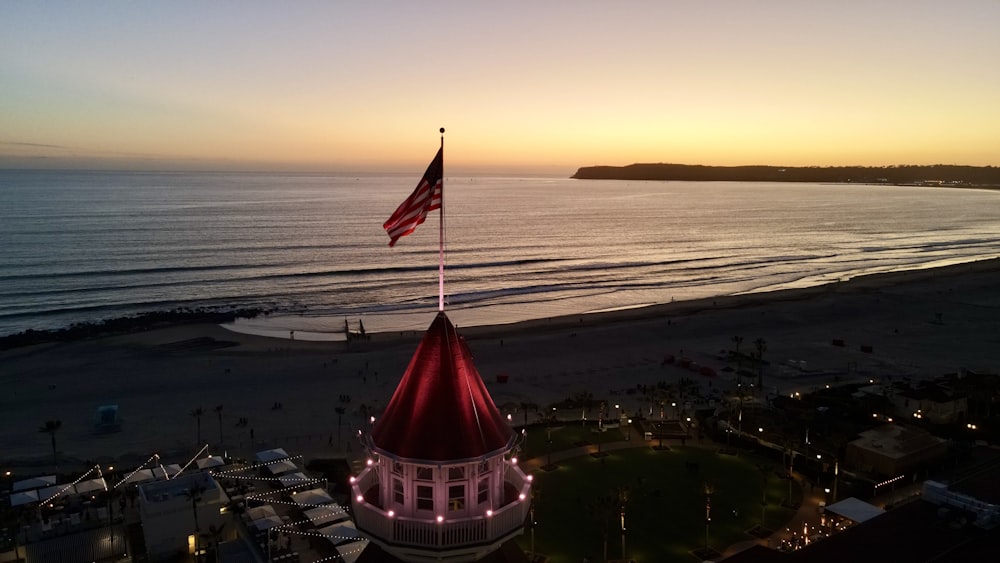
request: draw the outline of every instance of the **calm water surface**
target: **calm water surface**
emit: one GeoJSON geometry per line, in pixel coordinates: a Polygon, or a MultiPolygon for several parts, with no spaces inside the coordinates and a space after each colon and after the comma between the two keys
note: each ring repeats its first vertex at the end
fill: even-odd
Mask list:
{"type": "MultiPolygon", "coordinates": [[[[0,335],[177,307],[266,307],[285,313],[241,324],[245,330],[324,339],[343,329],[344,319],[363,320],[368,331],[425,329],[437,304],[437,214],[391,250],[381,224],[413,188],[419,176],[349,177],[283,174],[0,171],[0,335]]],[[[862,274],[1000,256],[1000,191],[931,188],[772,183],[583,181],[572,179],[448,177],[445,183],[448,309],[460,325],[489,324],[711,296],[818,284],[862,274]]]]}

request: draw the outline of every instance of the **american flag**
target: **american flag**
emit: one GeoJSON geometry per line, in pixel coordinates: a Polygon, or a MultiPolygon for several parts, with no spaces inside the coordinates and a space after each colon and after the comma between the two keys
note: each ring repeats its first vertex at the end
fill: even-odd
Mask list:
{"type": "Polygon", "coordinates": [[[399,238],[413,232],[417,226],[424,222],[428,213],[433,210],[440,209],[442,204],[443,174],[443,148],[438,151],[418,185],[408,198],[404,200],[391,216],[383,225],[391,239],[388,246],[393,247],[399,238]]]}

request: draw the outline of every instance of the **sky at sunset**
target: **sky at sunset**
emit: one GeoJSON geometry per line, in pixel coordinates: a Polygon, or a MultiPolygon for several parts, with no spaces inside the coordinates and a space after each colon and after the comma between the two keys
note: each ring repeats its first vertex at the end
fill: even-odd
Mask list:
{"type": "Polygon", "coordinates": [[[0,3],[0,168],[264,169],[354,172],[410,172],[424,168],[439,144],[438,127],[446,127],[446,168],[450,172],[571,174],[581,165],[657,162],[721,165],[768,164],[777,165],[1000,164],[1000,0],[849,0],[629,1],[324,1],[117,2],[97,1],[7,1],[0,3]]]}

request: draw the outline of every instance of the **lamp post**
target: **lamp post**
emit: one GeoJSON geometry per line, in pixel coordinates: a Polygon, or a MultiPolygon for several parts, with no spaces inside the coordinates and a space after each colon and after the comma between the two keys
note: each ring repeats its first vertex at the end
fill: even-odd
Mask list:
{"type": "Polygon", "coordinates": [[[113,515],[114,497],[114,466],[109,466],[108,471],[111,478],[111,487],[107,489],[108,495],[109,528],[110,530],[110,541],[113,546],[114,540],[114,519],[113,515]]]}
{"type": "Polygon", "coordinates": [[[706,482],[704,488],[706,502],[705,507],[705,546],[706,552],[709,548],[709,528],[711,521],[711,498],[714,491],[714,487],[706,482]]]}

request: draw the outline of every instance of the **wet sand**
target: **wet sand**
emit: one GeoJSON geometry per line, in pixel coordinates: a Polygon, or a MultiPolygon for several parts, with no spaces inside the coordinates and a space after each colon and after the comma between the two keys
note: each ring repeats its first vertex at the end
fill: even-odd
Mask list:
{"type": "MultiPolygon", "coordinates": [[[[544,405],[586,390],[633,413],[648,408],[639,395],[627,393],[638,385],[689,377],[702,382],[705,396],[732,386],[732,374],[721,371],[726,364],[722,352],[733,348],[733,336],[743,336],[743,351],[749,351],[758,337],[767,341],[765,383],[768,393],[786,393],[826,384],[839,375],[842,382],[885,376],[927,378],[962,370],[1000,372],[1000,260],[990,260],[941,268],[868,276],[825,286],[658,305],[650,307],[459,330],[468,340],[478,368],[501,410],[509,412],[522,401],[544,405]],[[662,360],[668,353],[717,370],[718,377],[708,378],[662,360]],[[498,383],[497,375],[507,375],[507,383],[498,383]]],[[[351,436],[366,423],[361,406],[379,409],[388,402],[421,334],[377,334],[362,343],[292,341],[235,333],[216,325],[184,325],[125,335],[21,348],[0,353],[0,467],[43,468],[53,465],[49,436],[38,431],[47,419],[63,422],[56,436],[61,469],[68,471],[111,458],[121,465],[138,464],[157,452],[168,462],[184,463],[207,441],[212,452],[244,454],[275,445],[306,457],[333,456],[359,450],[351,436]],[[117,403],[123,420],[120,433],[95,433],[96,408],[117,403]],[[338,434],[336,406],[347,409],[338,434]],[[200,437],[193,409],[202,408],[200,437]]]]}

